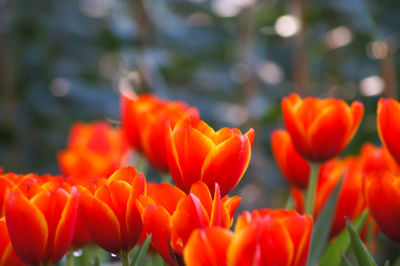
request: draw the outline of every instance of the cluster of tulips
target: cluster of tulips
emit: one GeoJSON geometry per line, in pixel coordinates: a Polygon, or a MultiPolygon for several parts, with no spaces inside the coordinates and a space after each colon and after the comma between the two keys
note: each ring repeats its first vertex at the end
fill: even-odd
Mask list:
{"type": "MultiPolygon", "coordinates": [[[[244,134],[239,129],[223,128],[216,131],[201,120],[198,110],[182,102],[171,102],[152,95],[135,95],[125,92],[121,97],[121,128],[114,128],[105,122],[77,123],[72,127],[66,150],[58,152],[58,161],[63,176],[5,173],[0,174],[0,265],[49,265],[59,262],[65,255],[70,266],[72,252],[88,245],[96,245],[108,252],[119,256],[123,265],[132,265],[133,261],[129,254],[134,247],[150,241],[150,252],[157,252],[166,263],[174,265],[312,265],[313,237],[319,226],[315,223],[325,215],[324,208],[336,190],[337,198],[332,211],[332,218],[325,226],[333,244],[346,230],[355,229],[346,220],[355,221],[364,214],[366,222],[358,225],[362,239],[367,239],[381,231],[396,242],[400,242],[400,186],[398,180],[400,157],[400,104],[393,99],[381,100],[378,105],[378,129],[384,148],[365,143],[359,155],[341,159],[337,157],[355,134],[363,115],[363,104],[354,101],[351,106],[339,99],[301,98],[294,93],[281,101],[286,130],[273,131],[271,140],[273,153],[283,175],[291,186],[292,196],[296,209],[259,209],[238,214],[234,227],[232,219],[242,199],[237,196],[228,196],[242,178],[249,164],[254,137],[252,128],[244,134]],[[147,182],[144,175],[129,165],[130,150],[135,150],[161,173],[170,174],[174,184],[147,182]]],[[[338,250],[339,256],[348,249],[348,243],[338,250]]],[[[365,257],[370,253],[362,245],[365,257]]]]}

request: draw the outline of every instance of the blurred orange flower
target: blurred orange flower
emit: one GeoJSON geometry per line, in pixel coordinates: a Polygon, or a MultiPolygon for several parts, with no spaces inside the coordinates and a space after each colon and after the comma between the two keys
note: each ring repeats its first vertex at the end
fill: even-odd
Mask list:
{"type": "Polygon", "coordinates": [[[362,170],[364,177],[371,173],[375,172],[379,172],[383,173],[389,171],[392,173],[400,173],[400,168],[399,166],[391,155],[386,148],[376,146],[370,143],[365,143],[362,147],[359,158],[360,162],[360,166],[362,170]]]}
{"type": "Polygon", "coordinates": [[[72,126],[68,142],[67,149],[58,153],[58,161],[62,174],[66,177],[74,176],[87,180],[91,178],[104,177],[108,177],[117,169],[121,166],[128,147],[124,139],[120,130],[112,127],[106,122],[98,121],[87,124],[80,122],[76,123],[72,126]]]}
{"type": "Polygon", "coordinates": [[[238,183],[247,169],[250,159],[252,146],[254,139],[254,130],[250,129],[246,134],[242,135],[239,129],[223,128],[216,132],[204,122],[199,119],[188,119],[182,120],[172,129],[171,127],[167,143],[167,150],[168,162],[171,175],[176,185],[185,192],[189,192],[192,184],[200,180],[206,184],[212,192],[216,183],[218,183],[222,195],[229,193],[238,183]]]}
{"type": "Polygon", "coordinates": [[[362,104],[356,101],[350,106],[341,99],[322,99],[310,97],[303,99],[293,92],[289,97],[285,97],[282,101],[282,109],[286,128],[290,135],[294,145],[300,154],[309,161],[322,162],[339,155],[344,148],[353,137],[362,119],[364,109],[362,104]]]}
{"type": "Polygon", "coordinates": [[[308,187],[308,183],[310,172],[310,166],[308,162],[299,154],[293,145],[290,136],[286,131],[282,130],[275,130],[271,135],[271,142],[272,150],[275,160],[288,183],[300,189],[305,189],[308,187]]]}
{"type": "Polygon", "coordinates": [[[366,202],[372,216],[377,223],[381,231],[391,239],[396,242],[400,242],[400,226],[399,228],[400,220],[400,180],[399,176],[389,172],[384,173],[375,172],[367,176],[365,187],[365,194],[366,202]]]}
{"type": "Polygon", "coordinates": [[[126,94],[121,94],[121,105],[122,125],[125,136],[130,140],[131,146],[138,151],[143,152],[151,164],[157,169],[163,172],[168,171],[168,165],[166,153],[166,136],[168,132],[167,124],[174,128],[175,124],[180,120],[187,117],[199,118],[199,113],[197,109],[189,106],[186,103],[178,101],[169,101],[157,98],[153,95],[130,96],[126,94]]]}
{"type": "Polygon", "coordinates": [[[47,182],[42,185],[43,190],[38,192],[31,197],[27,197],[21,190],[17,189],[7,194],[5,206],[5,214],[9,235],[16,254],[25,264],[34,265],[53,264],[59,261],[69,249],[74,231],[77,212],[78,200],[78,193],[74,186],[70,192],[59,186],[55,183],[47,182]]]}
{"type": "Polygon", "coordinates": [[[157,185],[149,186],[148,192],[147,196],[140,196],[138,203],[138,207],[141,213],[145,234],[152,234],[151,244],[166,262],[172,265],[179,265],[182,261],[182,251],[193,230],[210,226],[218,226],[224,228],[228,228],[232,225],[233,215],[241,200],[238,196],[230,197],[226,196],[221,199],[219,188],[217,184],[216,185],[213,199],[208,188],[203,182],[199,181],[192,185],[190,192],[187,196],[183,191],[172,185],[164,183],[157,185]]]}
{"type": "Polygon", "coordinates": [[[124,167],[117,170],[107,181],[92,192],[90,189],[78,185],[80,196],[80,214],[89,233],[94,242],[102,248],[111,253],[118,254],[129,252],[132,247],[137,243],[142,232],[142,223],[140,215],[136,207],[136,199],[146,191],[146,182],[145,178],[142,174],[138,174],[134,167],[124,167]]]}
{"type": "Polygon", "coordinates": [[[385,99],[381,98],[378,103],[377,110],[377,122],[378,132],[381,140],[385,146],[389,151],[395,160],[400,164],[400,140],[399,136],[400,132],[400,119],[399,115],[400,111],[400,104],[395,100],[391,98],[389,99],[385,99]]]}

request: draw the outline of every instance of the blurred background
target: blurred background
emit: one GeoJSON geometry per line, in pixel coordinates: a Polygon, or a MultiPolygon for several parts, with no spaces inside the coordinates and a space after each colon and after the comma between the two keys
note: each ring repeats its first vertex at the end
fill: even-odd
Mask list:
{"type": "Polygon", "coordinates": [[[246,209],[283,206],[289,192],[288,187],[271,156],[270,135],[272,130],[283,127],[280,99],[293,91],[303,96],[336,97],[350,101],[361,100],[367,109],[358,134],[343,154],[357,153],[362,143],[366,141],[379,142],[376,130],[376,104],[379,97],[397,97],[399,19],[400,3],[395,0],[380,1],[364,0],[145,0],[42,0],[29,1],[15,0],[0,0],[0,164],[5,170],[24,173],[32,172],[58,174],[56,152],[65,148],[69,129],[73,122],[106,119],[115,124],[119,122],[119,90],[132,87],[137,93],[150,92],[172,100],[182,100],[198,108],[203,119],[216,129],[226,126],[239,128],[244,131],[251,127],[255,128],[256,136],[250,167],[235,192],[244,198],[241,206],[246,209]]]}

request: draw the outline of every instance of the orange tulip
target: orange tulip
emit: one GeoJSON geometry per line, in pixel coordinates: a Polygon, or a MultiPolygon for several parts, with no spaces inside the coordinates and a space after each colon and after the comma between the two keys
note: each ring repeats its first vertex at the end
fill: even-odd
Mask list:
{"type": "MultiPolygon", "coordinates": [[[[333,237],[342,231],[346,226],[345,221],[346,217],[353,220],[359,216],[366,207],[363,195],[362,186],[363,188],[363,178],[358,159],[354,157],[349,157],[343,160],[337,159],[330,160],[322,165],[319,173],[314,211],[314,217],[318,217],[328,199],[342,176],[343,178],[341,189],[339,193],[338,200],[331,227],[330,234],[333,237]]],[[[295,188],[291,188],[299,211],[303,212],[303,196],[301,191],[295,188]]]]}
{"type": "Polygon", "coordinates": [[[10,238],[16,254],[25,264],[34,265],[52,264],[58,262],[65,254],[70,246],[75,225],[78,202],[78,194],[76,188],[72,188],[70,193],[64,189],[52,183],[44,183],[43,190],[29,198],[19,190],[12,191],[6,196],[5,215],[10,238]]]}
{"type": "Polygon", "coordinates": [[[167,154],[169,167],[171,175],[176,185],[186,192],[189,192],[191,185],[200,180],[206,184],[212,192],[216,183],[218,183],[222,196],[228,193],[235,187],[242,177],[248,166],[250,160],[251,150],[254,138],[254,130],[250,129],[244,136],[238,129],[223,128],[216,132],[203,121],[196,119],[186,119],[180,121],[170,132],[167,142],[167,154]]]}
{"type": "Polygon", "coordinates": [[[86,180],[99,177],[108,177],[117,169],[121,166],[128,147],[119,129],[115,129],[105,122],[99,121],[86,124],[79,122],[74,124],[70,133],[67,149],[58,153],[58,160],[61,171],[65,177],[75,176],[86,180]]]}
{"type": "Polygon", "coordinates": [[[307,260],[309,246],[313,224],[311,216],[307,215],[301,215],[294,211],[265,209],[263,210],[256,210],[251,213],[246,211],[241,215],[239,215],[235,229],[235,233],[229,247],[227,255],[228,265],[300,265],[305,265],[307,260]]]}
{"type": "Polygon", "coordinates": [[[151,164],[157,169],[163,172],[168,171],[168,165],[166,153],[166,136],[168,132],[167,122],[173,128],[178,121],[186,117],[190,117],[199,118],[199,114],[198,110],[192,107],[188,107],[186,103],[177,101],[171,101],[163,100],[151,95],[142,95],[137,97],[129,98],[129,96],[122,94],[122,111],[123,128],[126,136],[131,140],[132,146],[138,150],[143,152],[151,164]]]}
{"type": "Polygon", "coordinates": [[[136,207],[136,200],[138,196],[145,193],[146,189],[146,182],[145,178],[142,174],[138,174],[134,167],[123,167],[118,170],[102,185],[96,189],[94,193],[79,185],[80,197],[80,214],[91,237],[97,245],[109,252],[116,254],[127,253],[138,241],[142,231],[142,223],[141,218],[136,207]]]}
{"type": "Polygon", "coordinates": [[[183,254],[185,265],[190,266],[207,266],[211,265],[218,266],[223,266],[227,264],[227,252],[229,245],[232,241],[233,235],[230,231],[223,228],[217,227],[208,227],[203,229],[197,229],[192,233],[183,250],[183,254]]]}
{"type": "Polygon", "coordinates": [[[357,101],[353,102],[350,108],[344,100],[330,98],[324,100],[317,98],[310,97],[303,99],[293,92],[289,97],[282,100],[282,107],[285,125],[298,152],[305,158],[311,161],[322,162],[339,155],[344,148],[354,135],[361,121],[363,113],[363,105],[357,101]]]}
{"type": "Polygon", "coordinates": [[[146,112],[151,112],[153,107],[157,107],[159,103],[159,99],[155,96],[150,94],[144,94],[137,96],[129,91],[124,91],[121,95],[121,110],[122,130],[131,147],[138,151],[143,151],[142,144],[140,134],[140,129],[141,125],[138,120],[138,116],[146,112]]]}
{"type": "Polygon", "coordinates": [[[151,244],[166,262],[172,265],[179,265],[182,261],[182,251],[193,230],[210,226],[218,226],[224,228],[229,228],[232,223],[233,215],[240,202],[240,198],[236,196],[230,198],[226,196],[221,198],[218,184],[214,189],[214,198],[212,198],[208,188],[203,182],[199,181],[192,185],[190,192],[188,195],[178,188],[169,184],[150,185],[147,196],[141,196],[137,204],[141,214],[143,222],[143,228],[146,234],[152,234],[151,244]]]}
{"type": "Polygon", "coordinates": [[[6,223],[4,219],[0,219],[0,265],[3,266],[21,266],[25,265],[18,257],[15,252],[10,241],[6,223]]]}
{"type": "Polygon", "coordinates": [[[377,223],[381,231],[391,239],[396,242],[400,242],[400,217],[399,213],[400,207],[400,179],[398,175],[395,175],[389,172],[383,173],[375,172],[367,176],[365,187],[365,196],[367,205],[371,215],[377,223]]]}
{"type": "Polygon", "coordinates": [[[299,154],[293,145],[290,136],[286,131],[282,130],[275,130],[271,135],[271,144],[273,153],[276,161],[280,169],[288,183],[301,189],[306,189],[308,185],[308,181],[310,173],[310,166],[308,162],[299,154]]]}
{"type": "Polygon", "coordinates": [[[399,137],[400,131],[400,119],[398,115],[400,112],[400,103],[393,99],[385,99],[381,98],[378,103],[377,110],[377,123],[378,131],[380,138],[384,145],[389,151],[395,160],[400,164],[400,141],[399,137]]]}

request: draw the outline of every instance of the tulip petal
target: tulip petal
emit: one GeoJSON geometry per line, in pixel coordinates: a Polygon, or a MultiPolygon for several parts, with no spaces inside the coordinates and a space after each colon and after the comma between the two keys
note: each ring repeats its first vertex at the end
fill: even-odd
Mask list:
{"type": "Polygon", "coordinates": [[[209,189],[205,183],[201,181],[198,181],[191,186],[190,193],[194,195],[198,198],[199,198],[203,206],[207,212],[210,217],[213,203],[213,198],[212,200],[211,194],[209,189]]]}
{"type": "Polygon", "coordinates": [[[236,232],[230,245],[228,251],[228,265],[292,265],[293,253],[293,244],[291,241],[289,233],[281,222],[277,219],[267,217],[265,218],[261,218],[256,220],[241,230],[236,232]]]}
{"type": "Polygon", "coordinates": [[[89,233],[95,242],[97,244],[104,249],[109,252],[117,254],[121,251],[121,234],[119,222],[117,218],[110,207],[102,201],[96,198],[88,191],[82,190],[80,200],[81,205],[80,212],[83,218],[86,227],[89,233]]]}
{"type": "Polygon", "coordinates": [[[177,187],[173,185],[165,183],[161,183],[150,187],[149,186],[147,195],[154,200],[156,204],[162,205],[168,212],[171,216],[173,214],[176,209],[179,200],[186,196],[186,194],[181,190],[177,187]]]}
{"type": "Polygon", "coordinates": [[[199,228],[203,228],[209,224],[209,217],[206,211],[197,197],[191,194],[180,200],[174,213],[171,218],[171,245],[174,250],[181,254],[184,246],[187,240],[194,229],[199,228]]]}
{"type": "Polygon", "coordinates": [[[325,108],[322,112],[315,120],[308,130],[311,148],[312,146],[313,148],[310,159],[317,161],[324,161],[336,156],[340,153],[350,139],[348,139],[348,133],[352,126],[350,119],[346,110],[347,106],[337,106],[333,105],[325,108]]]}
{"type": "Polygon", "coordinates": [[[251,153],[251,146],[248,137],[245,135],[235,135],[217,146],[215,152],[210,153],[206,159],[203,166],[201,175],[204,182],[213,190],[215,183],[219,184],[222,195],[225,195],[231,191],[238,183],[244,174],[249,164],[251,153]]]}
{"type": "Polygon", "coordinates": [[[7,226],[12,244],[16,253],[25,263],[35,265],[41,263],[45,252],[48,236],[48,228],[46,220],[39,208],[30,202],[22,195],[17,193],[12,192],[7,195],[5,210],[7,226]],[[29,223],[29,227],[25,226],[29,223]]]}
{"type": "MultiPolygon", "coordinates": [[[[200,130],[190,127],[190,120],[180,127],[175,127],[173,134],[173,140],[176,150],[176,157],[171,158],[178,161],[182,175],[174,176],[177,172],[171,171],[172,177],[178,186],[186,192],[190,191],[190,185],[201,179],[202,166],[207,156],[214,147],[215,149],[215,145],[211,139],[205,135],[200,130]],[[182,180],[183,186],[178,185],[182,180]]],[[[170,171],[172,166],[173,168],[175,164],[170,165],[170,171]]]]}
{"type": "Polygon", "coordinates": [[[400,149],[397,147],[400,147],[400,138],[398,137],[400,133],[400,119],[399,115],[400,109],[400,104],[393,99],[385,99],[381,98],[378,103],[377,114],[377,120],[378,132],[381,140],[385,146],[390,152],[397,162],[400,163],[400,149]]]}
{"type": "Polygon", "coordinates": [[[226,266],[226,260],[228,247],[232,239],[233,235],[229,230],[225,230],[221,228],[217,227],[209,227],[211,228],[199,229],[195,230],[191,235],[183,251],[184,260],[187,266],[226,266]]]}
{"type": "Polygon", "coordinates": [[[60,218],[55,235],[54,248],[54,253],[52,256],[52,262],[54,263],[58,261],[63,257],[70,247],[75,229],[76,219],[77,219],[78,203],[78,193],[76,187],[73,187],[68,201],[65,206],[60,218]]]}
{"type": "Polygon", "coordinates": [[[148,234],[152,234],[151,243],[152,245],[166,262],[171,265],[176,265],[171,255],[170,250],[170,238],[171,234],[170,227],[170,219],[171,217],[167,211],[162,206],[156,205],[150,205],[144,209],[142,216],[143,224],[143,230],[148,234]]]}

